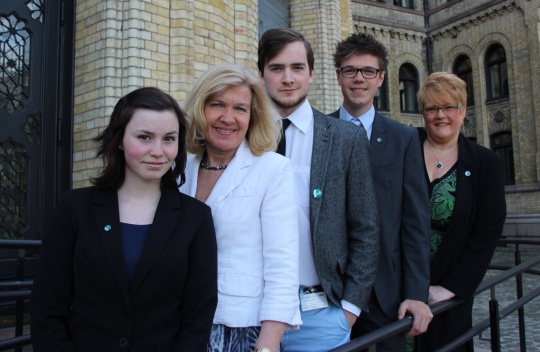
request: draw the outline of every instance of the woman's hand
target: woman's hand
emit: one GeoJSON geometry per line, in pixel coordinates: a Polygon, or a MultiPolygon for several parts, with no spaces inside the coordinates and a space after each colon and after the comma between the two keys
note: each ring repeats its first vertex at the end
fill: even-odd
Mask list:
{"type": "Polygon", "coordinates": [[[448,300],[456,296],[455,295],[454,293],[441,286],[430,286],[429,289],[429,297],[428,304],[432,304],[448,300]]]}
{"type": "Polygon", "coordinates": [[[286,326],[286,324],[281,322],[273,321],[263,321],[260,333],[256,343],[255,348],[266,348],[273,352],[278,351],[286,326]]]}

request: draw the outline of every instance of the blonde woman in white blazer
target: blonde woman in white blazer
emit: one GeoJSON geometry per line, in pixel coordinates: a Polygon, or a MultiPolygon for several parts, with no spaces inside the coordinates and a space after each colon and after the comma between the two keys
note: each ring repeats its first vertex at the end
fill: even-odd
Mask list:
{"type": "Polygon", "coordinates": [[[279,135],[279,121],[259,79],[238,65],[224,65],[211,68],[198,80],[186,103],[186,108],[190,129],[187,136],[187,150],[195,155],[189,156],[186,168],[186,183],[179,189],[184,193],[193,196],[211,206],[218,246],[218,304],[214,318],[212,331],[207,351],[233,352],[252,351],[278,351],[285,328],[297,328],[301,323],[298,298],[298,229],[293,170],[290,160],[274,152],[279,135]]]}

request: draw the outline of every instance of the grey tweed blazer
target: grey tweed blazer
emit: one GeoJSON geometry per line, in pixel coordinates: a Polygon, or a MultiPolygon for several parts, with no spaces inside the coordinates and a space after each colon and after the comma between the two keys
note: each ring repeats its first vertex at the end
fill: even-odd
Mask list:
{"type": "Polygon", "coordinates": [[[353,124],[332,118],[314,109],[314,134],[310,181],[310,219],[315,261],[322,286],[330,301],[341,307],[341,300],[345,300],[359,307],[364,311],[368,310],[368,302],[376,271],[379,249],[379,225],[378,210],[373,181],[369,142],[364,132],[353,124]]]}

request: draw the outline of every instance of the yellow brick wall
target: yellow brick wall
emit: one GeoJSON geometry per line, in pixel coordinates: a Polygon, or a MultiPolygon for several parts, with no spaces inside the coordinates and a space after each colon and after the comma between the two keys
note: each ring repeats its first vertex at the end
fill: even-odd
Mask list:
{"type": "MultiPolygon", "coordinates": [[[[421,126],[422,120],[419,114],[401,114],[399,107],[399,67],[406,62],[416,66],[421,82],[427,75],[426,42],[429,38],[433,48],[433,69],[450,71],[457,54],[467,54],[473,61],[474,88],[476,106],[469,111],[476,124],[475,130],[466,133],[476,136],[479,144],[488,145],[490,134],[498,130],[511,128],[514,140],[516,186],[510,187],[507,196],[510,218],[527,214],[540,215],[540,149],[540,40],[539,1],[518,0],[514,1],[465,0],[454,2],[430,0],[430,31],[426,31],[422,5],[413,10],[366,0],[289,0],[291,27],[302,32],[311,43],[315,53],[315,79],[308,96],[313,106],[328,114],[340,106],[342,97],[336,81],[332,58],[335,44],[353,31],[370,32],[390,50],[388,74],[390,117],[410,125],[421,126]],[[500,43],[506,49],[509,77],[510,99],[496,104],[486,104],[483,56],[491,43],[500,43]],[[497,109],[511,117],[504,125],[492,122],[497,109]],[[470,12],[475,8],[482,8],[477,12],[470,12]]],[[[225,63],[237,63],[256,71],[258,32],[258,0],[215,0],[181,1],[159,0],[129,1],[101,0],[77,0],[76,11],[73,183],[74,188],[87,185],[100,166],[96,159],[92,140],[107,124],[112,109],[120,97],[141,86],[156,86],[171,94],[182,105],[195,80],[210,66],[225,63]]]]}
{"type": "Polygon", "coordinates": [[[256,71],[256,50],[258,38],[257,2],[249,0],[223,1],[212,0],[200,1],[171,1],[167,0],[117,1],[77,0],[76,11],[74,141],[73,188],[89,186],[91,177],[95,176],[101,164],[95,158],[95,146],[92,140],[107,124],[112,110],[118,99],[135,89],[144,86],[156,86],[172,95],[182,106],[193,83],[205,70],[216,64],[237,63],[256,71]]]}

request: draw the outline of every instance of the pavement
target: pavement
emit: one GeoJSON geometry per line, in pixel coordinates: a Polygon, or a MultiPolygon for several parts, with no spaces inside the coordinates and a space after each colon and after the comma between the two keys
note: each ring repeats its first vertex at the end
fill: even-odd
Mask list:
{"type": "MultiPolygon", "coordinates": [[[[540,352],[540,297],[537,297],[525,305],[525,323],[526,347],[525,351],[530,352],[540,352]]],[[[517,311],[502,320],[500,324],[501,336],[501,352],[520,352],[517,311]]],[[[495,296],[499,303],[499,310],[516,300],[515,280],[510,279],[496,287],[495,296]]],[[[490,291],[488,290],[475,297],[473,309],[473,324],[485,319],[489,317],[488,303],[490,299],[490,291]]],[[[513,266],[514,260],[514,253],[512,248],[497,248],[492,263],[498,265],[509,265],[513,266]]],[[[489,328],[478,336],[474,338],[475,352],[491,352],[489,328]]],[[[524,294],[540,285],[540,277],[529,274],[523,274],[524,294]]],[[[540,248],[531,248],[522,248],[522,260],[523,262],[540,254],[540,248]]],[[[2,328],[0,331],[0,341],[14,336],[14,328],[2,328]]],[[[486,274],[486,278],[491,277],[501,272],[489,270],[486,274]]],[[[23,347],[23,352],[31,352],[33,349],[29,346],[23,347]]],[[[25,334],[28,333],[28,326],[25,326],[25,334]]],[[[540,270],[538,266],[534,268],[540,270]]]]}

